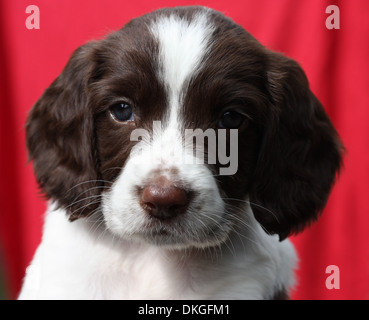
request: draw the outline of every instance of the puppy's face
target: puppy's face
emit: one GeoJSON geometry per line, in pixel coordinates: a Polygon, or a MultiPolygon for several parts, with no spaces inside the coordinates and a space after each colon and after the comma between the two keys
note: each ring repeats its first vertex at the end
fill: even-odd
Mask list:
{"type": "Polygon", "coordinates": [[[27,143],[39,183],[46,195],[68,210],[71,220],[94,214],[102,216],[108,229],[116,235],[174,247],[204,247],[218,244],[226,240],[234,226],[244,220],[245,208],[250,204],[254,215],[268,233],[279,233],[281,238],[299,230],[323,208],[341,161],[339,142],[335,131],[321,106],[309,89],[304,73],[294,61],[265,49],[247,32],[219,13],[198,7],[161,10],[134,20],[105,39],[80,47],[74,54],[63,72],[47,90],[32,110],[27,125],[27,143]]]}

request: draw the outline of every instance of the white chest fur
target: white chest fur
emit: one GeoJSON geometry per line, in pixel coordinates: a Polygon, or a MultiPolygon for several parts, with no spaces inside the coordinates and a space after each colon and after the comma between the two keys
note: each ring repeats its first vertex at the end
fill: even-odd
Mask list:
{"type": "Polygon", "coordinates": [[[115,238],[106,231],[101,231],[97,223],[87,219],[81,219],[70,223],[62,210],[51,211],[47,213],[42,241],[27,272],[19,299],[254,299],[271,298],[277,291],[290,288],[293,284],[293,270],[296,258],[293,247],[288,240],[279,243],[276,236],[267,236],[256,223],[252,233],[245,237],[237,236],[218,248],[177,251],[149,245],[115,238]]]}

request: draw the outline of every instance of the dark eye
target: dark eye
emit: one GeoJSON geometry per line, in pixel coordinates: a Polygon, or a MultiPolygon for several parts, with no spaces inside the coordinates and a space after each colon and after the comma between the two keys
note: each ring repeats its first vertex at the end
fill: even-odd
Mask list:
{"type": "Polygon", "coordinates": [[[132,108],[129,104],[125,103],[118,103],[110,107],[110,112],[114,119],[121,122],[132,121],[134,120],[134,114],[132,108]]]}
{"type": "Polygon", "coordinates": [[[236,129],[240,127],[243,123],[245,119],[245,116],[235,111],[228,111],[224,113],[220,119],[218,124],[219,128],[226,129],[236,129]]]}

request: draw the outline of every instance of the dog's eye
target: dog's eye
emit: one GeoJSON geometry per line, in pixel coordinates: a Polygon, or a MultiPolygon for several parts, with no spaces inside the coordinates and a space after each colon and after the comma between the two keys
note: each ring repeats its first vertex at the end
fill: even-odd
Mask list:
{"type": "Polygon", "coordinates": [[[110,107],[110,113],[114,119],[121,122],[132,121],[134,120],[134,113],[131,106],[129,104],[125,103],[118,103],[110,107]]]}
{"type": "Polygon", "coordinates": [[[226,129],[236,129],[240,127],[243,123],[245,119],[245,116],[235,111],[228,111],[224,113],[220,119],[218,124],[219,128],[226,129]]]}

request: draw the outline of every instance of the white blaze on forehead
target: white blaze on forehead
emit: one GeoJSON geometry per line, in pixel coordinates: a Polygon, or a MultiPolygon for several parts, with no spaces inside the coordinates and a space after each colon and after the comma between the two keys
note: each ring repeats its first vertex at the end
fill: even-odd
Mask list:
{"type": "Polygon", "coordinates": [[[180,118],[181,110],[183,106],[183,96],[186,92],[186,86],[190,80],[198,74],[209,50],[214,27],[210,23],[207,10],[201,10],[188,21],[175,15],[161,16],[150,25],[151,31],[159,46],[159,53],[156,61],[158,65],[158,77],[165,87],[167,96],[168,106],[167,119],[154,119],[152,133],[142,129],[135,129],[130,136],[132,141],[141,141],[135,145],[121,173],[103,199],[103,210],[106,224],[113,233],[120,236],[152,242],[153,238],[150,219],[140,203],[140,196],[137,191],[137,187],[142,190],[147,184],[149,180],[158,175],[163,175],[179,184],[187,190],[192,190],[196,195],[189,203],[187,209],[188,213],[173,225],[170,237],[155,240],[174,247],[204,247],[220,243],[225,240],[229,230],[228,222],[223,220],[225,205],[212,173],[207,166],[196,162],[193,153],[193,146],[188,147],[182,137],[185,132],[183,122],[180,118]],[[218,229],[216,232],[209,232],[218,229]]]}
{"type": "Polygon", "coordinates": [[[181,93],[183,93],[184,86],[190,78],[194,76],[200,68],[203,59],[211,44],[210,41],[213,30],[213,26],[209,22],[205,11],[201,11],[193,16],[190,20],[173,15],[161,17],[151,25],[151,31],[159,44],[159,55],[158,59],[159,67],[159,73],[158,75],[163,82],[167,91],[170,114],[169,121],[171,125],[177,122],[177,117],[179,112],[181,101],[181,93]]]}

